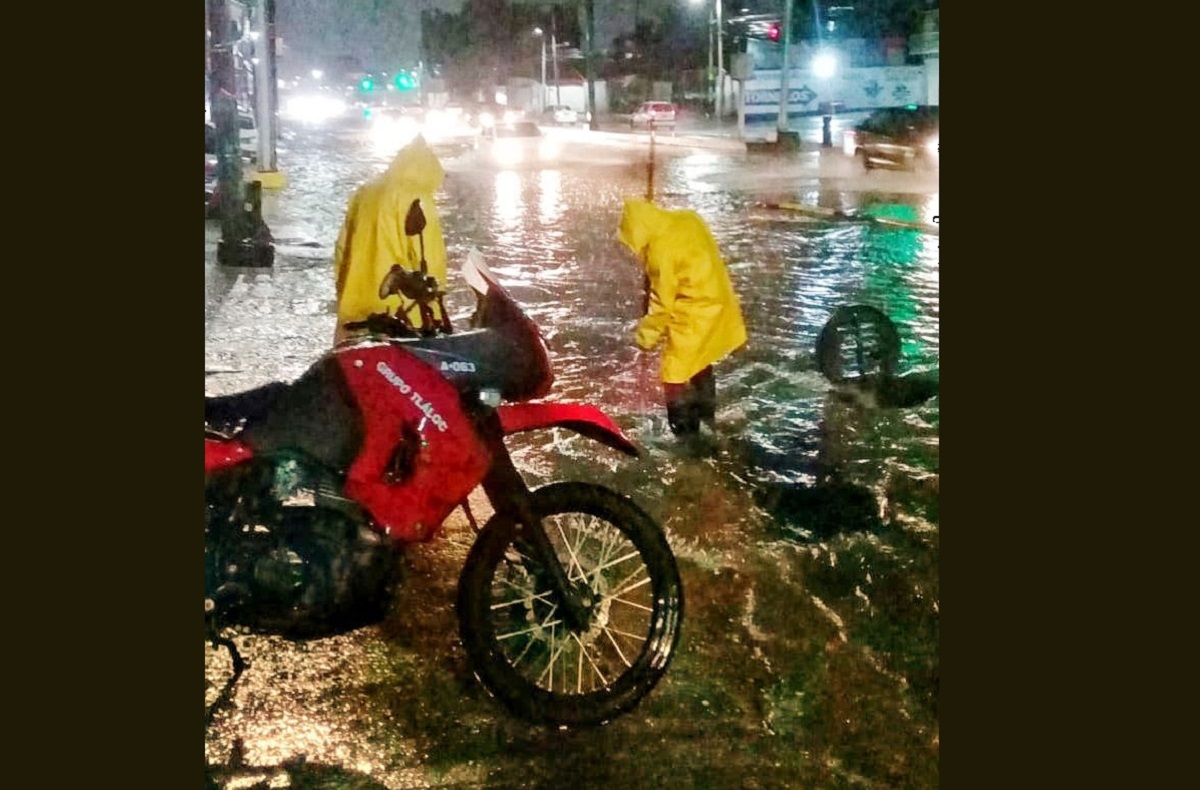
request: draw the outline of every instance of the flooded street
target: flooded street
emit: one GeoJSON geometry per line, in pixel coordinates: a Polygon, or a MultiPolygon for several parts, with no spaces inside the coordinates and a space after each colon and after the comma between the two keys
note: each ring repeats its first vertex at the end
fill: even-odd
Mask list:
{"type": "MultiPolygon", "coordinates": [[[[455,267],[474,246],[544,332],[556,369],[552,400],[592,403],[605,411],[644,451],[633,460],[570,432],[532,432],[511,438],[512,456],[532,487],[557,480],[589,480],[627,494],[664,526],[679,562],[686,597],[682,640],[665,678],[634,711],[601,728],[554,732],[515,720],[475,682],[458,641],[453,595],[473,533],[457,510],[437,540],[410,548],[401,559],[405,580],[384,623],[335,638],[300,643],[248,635],[236,637],[249,667],[205,735],[206,777],[211,787],[474,787],[933,788],[939,784],[939,400],[899,409],[865,409],[838,401],[815,366],[814,345],[821,328],[839,305],[872,304],[896,322],[902,344],[898,373],[937,374],[939,358],[938,174],[866,171],[834,150],[779,156],[662,144],[654,146],[653,196],[663,207],[693,207],[709,224],[728,263],[751,338],[747,346],[717,365],[717,438],[702,451],[679,445],[667,428],[656,355],[641,353],[632,342],[642,300],[641,270],[615,237],[624,198],[647,195],[649,147],[608,141],[596,144],[566,134],[558,164],[501,170],[480,150],[442,151],[447,179],[437,199],[451,267],[448,306],[460,326],[474,302],[455,267]]],[[[218,223],[207,224],[205,255],[206,395],[220,395],[299,376],[331,343],[334,329],[333,247],[351,191],[386,166],[395,151],[358,132],[285,132],[278,156],[288,187],[267,197],[263,212],[277,242],[273,269],[227,269],[215,265],[218,223]]],[[[227,653],[205,644],[206,706],[232,671],[227,653]]],[[[471,503],[480,523],[490,512],[478,490],[471,503]]]]}

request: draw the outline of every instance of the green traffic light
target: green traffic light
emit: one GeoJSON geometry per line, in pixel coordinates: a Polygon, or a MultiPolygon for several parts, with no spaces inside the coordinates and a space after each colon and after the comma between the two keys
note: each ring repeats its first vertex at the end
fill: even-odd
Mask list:
{"type": "Polygon", "coordinates": [[[397,88],[404,90],[412,90],[415,86],[415,81],[411,75],[405,72],[403,72],[396,75],[394,82],[397,88]]]}
{"type": "Polygon", "coordinates": [[[373,91],[374,87],[374,82],[370,79],[364,79],[360,81],[360,90],[367,92],[373,91]]]}

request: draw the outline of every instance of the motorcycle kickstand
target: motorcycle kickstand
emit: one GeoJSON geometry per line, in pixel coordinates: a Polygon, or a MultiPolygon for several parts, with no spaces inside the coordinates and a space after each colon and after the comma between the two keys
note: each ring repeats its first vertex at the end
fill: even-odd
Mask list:
{"type": "Polygon", "coordinates": [[[223,646],[229,651],[233,666],[233,673],[216,699],[206,712],[206,728],[211,725],[217,711],[222,707],[228,706],[232,708],[232,692],[233,688],[248,664],[242,657],[235,644],[230,638],[214,634],[212,638],[213,649],[223,646]]]}

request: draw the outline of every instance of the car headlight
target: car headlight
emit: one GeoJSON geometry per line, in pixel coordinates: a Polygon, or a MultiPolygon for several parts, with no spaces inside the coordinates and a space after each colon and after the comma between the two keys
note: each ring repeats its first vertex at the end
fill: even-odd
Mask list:
{"type": "Polygon", "coordinates": [[[936,158],[939,157],[940,147],[939,136],[935,135],[928,140],[925,145],[926,152],[932,157],[936,158]]]}

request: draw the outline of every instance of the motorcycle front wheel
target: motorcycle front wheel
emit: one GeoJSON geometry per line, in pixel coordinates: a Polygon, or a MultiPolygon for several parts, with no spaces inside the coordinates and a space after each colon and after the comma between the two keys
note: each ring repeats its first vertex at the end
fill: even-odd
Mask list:
{"type": "Polygon", "coordinates": [[[517,525],[498,514],[488,522],[470,551],[458,587],[458,613],[461,637],[475,673],[483,685],[511,711],[531,721],[556,725],[586,725],[606,722],[633,707],[662,679],[679,640],[684,596],[676,562],[663,532],[649,515],[626,497],[601,486],[576,482],[553,484],[531,492],[531,507],[553,545],[558,560],[588,613],[583,627],[570,627],[549,581],[549,575],[517,525]]]}

